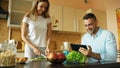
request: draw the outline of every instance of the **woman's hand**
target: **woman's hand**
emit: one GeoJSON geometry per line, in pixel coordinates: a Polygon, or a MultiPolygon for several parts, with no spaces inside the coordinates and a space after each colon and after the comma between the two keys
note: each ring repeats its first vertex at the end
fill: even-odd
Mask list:
{"type": "Polygon", "coordinates": [[[34,46],[33,50],[36,55],[40,55],[41,54],[39,49],[35,47],[34,46]]]}
{"type": "Polygon", "coordinates": [[[47,48],[46,47],[45,52],[46,55],[49,54],[49,49],[47,48]]]}

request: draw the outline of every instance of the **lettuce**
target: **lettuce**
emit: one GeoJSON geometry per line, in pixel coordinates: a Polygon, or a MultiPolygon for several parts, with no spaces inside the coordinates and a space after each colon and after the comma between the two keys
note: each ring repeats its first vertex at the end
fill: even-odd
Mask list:
{"type": "Polygon", "coordinates": [[[69,63],[85,63],[86,62],[88,58],[84,55],[81,53],[76,51],[73,51],[69,52],[69,53],[66,58],[66,62],[69,63]]]}

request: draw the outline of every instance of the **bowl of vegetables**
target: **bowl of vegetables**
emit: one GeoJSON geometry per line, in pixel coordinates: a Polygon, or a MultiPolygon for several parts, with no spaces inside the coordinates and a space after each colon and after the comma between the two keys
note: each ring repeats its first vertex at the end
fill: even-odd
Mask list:
{"type": "Polygon", "coordinates": [[[61,52],[57,53],[52,52],[47,55],[47,60],[51,63],[55,63],[53,64],[57,63],[55,64],[60,64],[64,62],[66,60],[66,56],[61,52]]]}

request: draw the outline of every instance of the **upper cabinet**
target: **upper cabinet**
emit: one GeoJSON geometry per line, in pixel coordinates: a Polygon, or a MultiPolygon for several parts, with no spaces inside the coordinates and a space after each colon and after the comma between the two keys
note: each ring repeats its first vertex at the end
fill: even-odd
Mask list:
{"type": "Polygon", "coordinates": [[[21,22],[24,15],[31,7],[32,6],[32,2],[30,2],[22,0],[9,0],[9,5],[8,12],[9,10],[8,22],[7,26],[12,28],[13,27],[18,27],[18,29],[21,25],[21,22]]]}
{"type": "Polygon", "coordinates": [[[69,31],[76,32],[76,28],[75,15],[75,9],[73,8],[67,7],[63,7],[63,31],[69,31]]]}
{"type": "Polygon", "coordinates": [[[85,12],[87,11],[78,9],[75,11],[76,15],[76,28],[77,32],[84,33],[86,32],[85,25],[84,27],[83,16],[87,13],[85,12]]]}
{"type": "Polygon", "coordinates": [[[84,25],[82,19],[83,16],[86,12],[86,10],[77,9],[69,7],[61,6],[57,5],[53,5],[53,3],[50,7],[50,13],[52,21],[52,30],[62,31],[77,32],[83,32],[81,33],[85,32],[84,25]]]}
{"type": "Polygon", "coordinates": [[[57,30],[62,31],[62,21],[63,23],[62,16],[62,6],[56,5],[52,5],[51,3],[50,9],[50,13],[52,24],[52,30],[57,30]]]}

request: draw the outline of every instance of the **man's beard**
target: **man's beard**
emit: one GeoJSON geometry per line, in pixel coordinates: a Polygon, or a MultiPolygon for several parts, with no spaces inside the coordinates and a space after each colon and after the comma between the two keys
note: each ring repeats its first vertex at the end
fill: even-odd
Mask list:
{"type": "Polygon", "coordinates": [[[87,30],[88,33],[93,34],[94,30],[93,29],[91,30],[87,30]]]}
{"type": "Polygon", "coordinates": [[[97,28],[95,28],[87,30],[88,33],[92,34],[96,34],[96,32],[97,32],[99,27],[97,28]]]}

